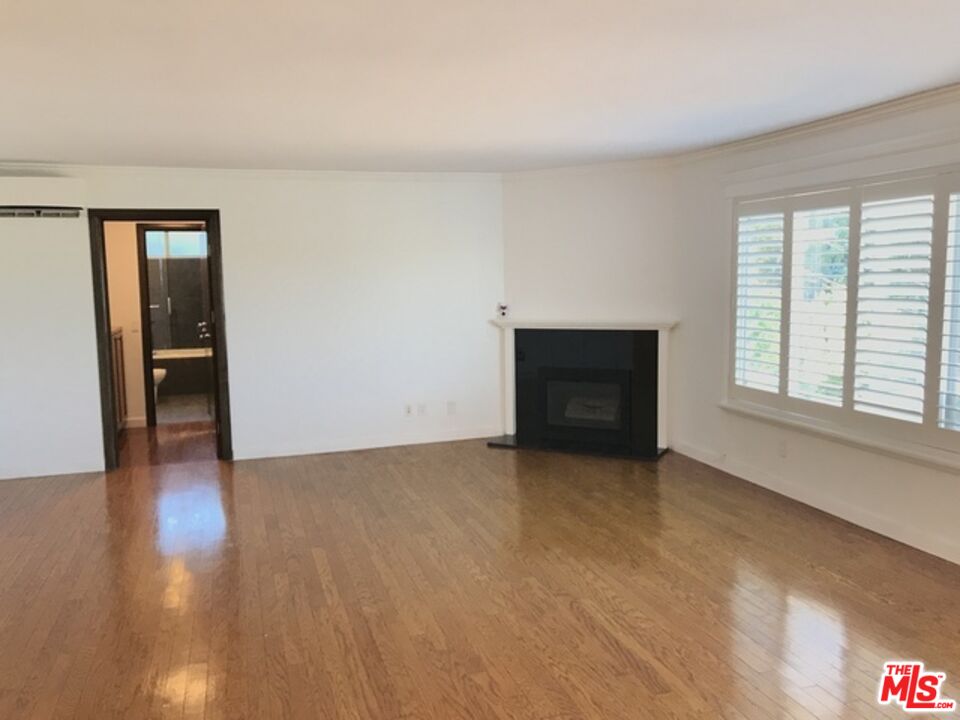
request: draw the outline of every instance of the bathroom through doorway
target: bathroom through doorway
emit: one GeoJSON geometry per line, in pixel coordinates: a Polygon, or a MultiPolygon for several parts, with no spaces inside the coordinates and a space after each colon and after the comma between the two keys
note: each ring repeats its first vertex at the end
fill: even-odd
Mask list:
{"type": "Polygon", "coordinates": [[[212,459],[231,459],[219,227],[217,211],[168,211],[89,210],[90,221],[104,433],[106,468],[212,459]]]}

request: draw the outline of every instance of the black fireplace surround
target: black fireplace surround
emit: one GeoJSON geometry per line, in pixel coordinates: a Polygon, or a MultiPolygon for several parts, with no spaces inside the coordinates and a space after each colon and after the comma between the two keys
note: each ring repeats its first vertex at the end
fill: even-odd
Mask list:
{"type": "Polygon", "coordinates": [[[490,446],[542,448],[581,452],[656,458],[663,452],[657,448],[658,331],[529,329],[517,329],[515,333],[516,367],[516,435],[492,440],[490,446]]]}

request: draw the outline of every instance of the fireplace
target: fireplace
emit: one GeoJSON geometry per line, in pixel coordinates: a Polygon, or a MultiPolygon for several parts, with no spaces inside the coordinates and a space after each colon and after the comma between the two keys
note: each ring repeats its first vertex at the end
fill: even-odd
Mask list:
{"type": "Polygon", "coordinates": [[[539,370],[540,386],[539,394],[545,406],[542,415],[543,427],[542,434],[545,438],[559,440],[581,440],[590,439],[600,442],[622,443],[627,441],[630,427],[630,388],[631,380],[629,371],[602,369],[559,368],[550,367],[539,370]]]}
{"type": "Polygon", "coordinates": [[[607,330],[517,329],[515,335],[516,435],[491,441],[491,445],[501,447],[529,447],[655,458],[661,453],[657,446],[658,331],[607,330]]]}

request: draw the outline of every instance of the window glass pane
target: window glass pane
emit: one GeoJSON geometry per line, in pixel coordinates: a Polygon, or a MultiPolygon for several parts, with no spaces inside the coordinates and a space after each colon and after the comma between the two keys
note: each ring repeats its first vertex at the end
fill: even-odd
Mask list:
{"type": "Polygon", "coordinates": [[[849,207],[794,212],[793,220],[791,301],[790,306],[789,375],[788,392],[790,396],[837,406],[842,405],[847,291],[847,271],[849,240],[849,207]]]}
{"type": "Polygon", "coordinates": [[[939,401],[938,423],[940,427],[953,430],[960,430],[960,194],[955,194],[950,197],[949,214],[945,295],[943,338],[941,360],[941,379],[939,401]]]}
{"type": "Polygon", "coordinates": [[[206,233],[202,231],[168,231],[169,258],[198,258],[207,256],[207,240],[206,233]]]}
{"type": "Polygon", "coordinates": [[[933,217],[933,195],[922,195],[863,204],[859,270],[854,395],[855,410],[918,423],[922,422],[933,217]]]}
{"type": "Polygon", "coordinates": [[[155,259],[165,257],[165,232],[149,230],[145,232],[146,246],[146,253],[148,258],[155,259]]]}
{"type": "Polygon", "coordinates": [[[750,388],[772,392],[779,392],[782,275],[783,263],[784,214],[777,213],[741,217],[738,221],[737,266],[737,290],[735,336],[735,364],[734,375],[736,384],[750,388]]]}

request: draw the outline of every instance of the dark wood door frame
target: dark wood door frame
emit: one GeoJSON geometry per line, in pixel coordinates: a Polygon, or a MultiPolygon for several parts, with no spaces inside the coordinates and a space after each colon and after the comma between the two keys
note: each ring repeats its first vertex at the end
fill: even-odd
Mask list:
{"type": "MultiPolygon", "coordinates": [[[[208,243],[208,265],[210,277],[210,289],[215,381],[214,385],[217,435],[217,457],[223,460],[233,460],[231,429],[225,319],[223,296],[222,256],[219,211],[207,209],[183,210],[159,209],[88,209],[100,385],[105,465],[108,470],[118,467],[117,426],[113,411],[115,399],[111,380],[112,364],[110,342],[111,337],[104,237],[104,221],[119,221],[146,223],[169,222],[204,222],[206,227],[208,243]]],[[[150,332],[147,326],[141,332],[150,332]]]]}
{"type": "Polygon", "coordinates": [[[147,426],[152,427],[156,425],[156,409],[153,376],[152,339],[152,319],[150,310],[148,261],[147,257],[145,231],[148,226],[139,222],[136,226],[137,236],[137,252],[138,262],[142,352],[145,396],[145,413],[147,426]]]}

